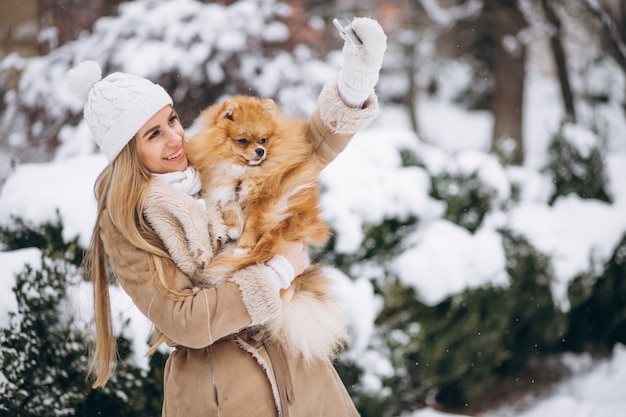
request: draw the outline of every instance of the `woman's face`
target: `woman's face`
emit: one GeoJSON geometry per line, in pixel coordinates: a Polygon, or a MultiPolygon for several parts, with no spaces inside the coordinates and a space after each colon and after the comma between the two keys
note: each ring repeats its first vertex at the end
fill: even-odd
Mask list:
{"type": "Polygon", "coordinates": [[[188,166],[188,160],[184,151],[183,145],[184,139],[184,132],[178,116],[171,106],[167,106],[159,111],[140,128],[137,135],[137,139],[139,155],[140,160],[150,172],[159,174],[185,170],[188,166]]]}

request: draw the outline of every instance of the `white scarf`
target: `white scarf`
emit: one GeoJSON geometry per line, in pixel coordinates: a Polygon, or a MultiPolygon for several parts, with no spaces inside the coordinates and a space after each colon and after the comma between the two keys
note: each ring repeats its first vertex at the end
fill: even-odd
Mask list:
{"type": "Polygon", "coordinates": [[[154,177],[166,183],[171,185],[175,188],[180,190],[197,199],[202,186],[200,179],[195,169],[189,166],[183,171],[179,171],[160,174],[152,174],[154,177]]]}

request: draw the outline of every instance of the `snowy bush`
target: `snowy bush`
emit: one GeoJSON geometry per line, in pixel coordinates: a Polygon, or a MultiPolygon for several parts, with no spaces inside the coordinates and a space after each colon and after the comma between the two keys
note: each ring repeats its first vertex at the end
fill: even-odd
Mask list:
{"type": "Polygon", "coordinates": [[[113,415],[123,417],[135,417],[160,414],[163,361],[163,354],[157,353],[151,361],[153,368],[146,372],[131,364],[132,345],[126,337],[118,337],[119,362],[117,372],[105,389],[91,390],[87,373],[88,349],[91,339],[90,333],[84,327],[84,319],[77,316],[68,303],[69,290],[83,281],[78,271],[83,249],[76,245],[76,240],[63,242],[63,226],[60,221],[35,226],[16,218],[14,228],[0,228],[0,245],[11,250],[35,247],[41,250],[41,261],[39,266],[26,265],[23,271],[16,276],[13,292],[17,302],[17,311],[9,311],[9,322],[0,326],[0,415],[19,417],[41,417],[85,415],[113,415]]]}
{"type": "Polygon", "coordinates": [[[84,249],[78,244],[78,237],[66,242],[63,236],[64,228],[61,219],[60,214],[57,209],[56,216],[56,220],[39,225],[35,225],[29,224],[19,217],[13,217],[12,220],[13,225],[9,228],[0,226],[0,247],[4,250],[15,250],[25,248],[36,248],[40,250],[49,257],[66,259],[71,265],[78,266],[82,263],[84,249]]]}
{"type": "Polygon", "coordinates": [[[436,199],[445,202],[446,206],[444,217],[448,220],[465,228],[472,233],[479,229],[487,213],[497,208],[511,195],[510,185],[504,180],[503,168],[495,158],[473,152],[465,152],[452,159],[440,172],[434,172],[431,178],[431,196],[436,199]]]}
{"type": "Polygon", "coordinates": [[[603,141],[599,136],[579,125],[564,123],[553,136],[549,147],[549,161],[545,170],[552,176],[556,188],[550,199],[550,205],[558,198],[573,193],[583,198],[596,199],[608,202],[612,201],[606,190],[607,177],[604,168],[604,150],[603,141]]]}
{"type": "Polygon", "coordinates": [[[575,279],[569,289],[568,293],[571,305],[571,310],[568,316],[569,326],[566,342],[569,348],[575,351],[590,351],[606,354],[611,352],[617,343],[626,344],[626,279],[626,235],[624,235],[615,250],[612,256],[598,276],[592,273],[582,274],[575,279]]]}
{"type": "Polygon", "coordinates": [[[448,297],[438,304],[430,306],[420,302],[413,289],[400,284],[388,284],[382,290],[385,300],[385,307],[377,319],[394,367],[394,375],[383,384],[390,387],[389,415],[399,415],[403,409],[414,409],[435,401],[447,408],[474,407],[495,388],[505,375],[514,375],[524,369],[530,358],[555,352],[564,332],[564,318],[553,302],[549,285],[551,278],[549,258],[541,254],[522,238],[514,236],[510,232],[502,231],[507,253],[507,267],[510,283],[508,287],[487,286],[468,290],[448,297]]]}
{"type": "Polygon", "coordinates": [[[66,282],[63,278],[68,272],[63,264],[44,257],[42,261],[42,270],[36,271],[27,266],[22,274],[17,277],[14,291],[19,307],[17,312],[10,313],[9,327],[0,329],[0,370],[4,378],[0,385],[0,410],[12,416],[64,416],[74,415],[74,407],[81,402],[88,384],[82,371],[86,369],[85,340],[82,334],[76,331],[71,321],[64,323],[59,312],[59,301],[65,296],[66,282]]]}
{"type": "Polygon", "coordinates": [[[445,218],[448,220],[465,228],[471,232],[475,232],[480,226],[485,216],[491,209],[494,196],[493,190],[484,186],[476,174],[472,173],[466,176],[465,175],[455,176],[448,173],[444,173],[440,175],[432,178],[432,196],[436,199],[446,201],[446,209],[445,218]]]}

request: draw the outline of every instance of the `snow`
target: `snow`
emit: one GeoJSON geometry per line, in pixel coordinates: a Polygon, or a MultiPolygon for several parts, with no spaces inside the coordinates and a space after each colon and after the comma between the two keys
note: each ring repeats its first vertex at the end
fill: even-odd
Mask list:
{"type": "Polygon", "coordinates": [[[56,220],[56,210],[59,211],[64,228],[64,240],[70,240],[79,235],[81,246],[88,247],[92,229],[95,221],[96,205],[93,188],[96,179],[98,175],[106,165],[106,158],[101,154],[67,158],[48,164],[20,164],[0,192],[0,218],[3,224],[10,224],[10,216],[19,216],[35,224],[56,220]]]}
{"type": "Polygon", "coordinates": [[[26,264],[37,270],[41,265],[41,253],[38,249],[30,248],[12,251],[0,252],[0,265],[2,265],[2,270],[0,274],[0,322],[3,326],[8,324],[9,320],[9,312],[17,312],[17,301],[13,295],[12,289],[15,284],[15,275],[22,272],[26,264]]]}
{"type": "Polygon", "coordinates": [[[513,230],[524,231],[524,235],[530,239],[531,244],[544,253],[550,255],[557,279],[553,286],[553,296],[563,307],[567,307],[567,286],[571,278],[582,272],[593,270],[594,262],[605,261],[610,257],[626,229],[626,211],[616,210],[615,206],[603,202],[583,199],[572,195],[559,199],[552,207],[536,204],[528,204],[515,209],[510,213],[509,224],[513,230]]]}
{"type": "Polygon", "coordinates": [[[362,228],[363,224],[377,224],[381,219],[394,217],[407,218],[413,213],[425,219],[433,219],[439,217],[444,209],[442,203],[434,200],[428,196],[430,181],[428,174],[422,169],[415,167],[401,167],[401,160],[398,151],[402,149],[411,149],[419,153],[417,138],[411,132],[404,130],[379,128],[367,130],[356,135],[346,151],[322,172],[321,177],[325,187],[325,191],[322,196],[322,205],[326,208],[324,216],[337,230],[336,237],[336,251],[347,253],[354,252],[360,245],[364,237],[362,228]]]}
{"type": "Polygon", "coordinates": [[[495,230],[483,229],[472,235],[465,229],[445,220],[434,221],[426,227],[419,243],[414,247],[408,249],[395,260],[392,266],[403,282],[417,288],[421,299],[428,304],[435,305],[451,294],[457,293],[469,288],[479,287],[487,284],[496,285],[507,285],[508,278],[505,272],[505,256],[500,236],[495,230]]]}
{"type": "MultiPolygon", "coordinates": [[[[626,347],[618,344],[614,350],[612,358],[589,366],[590,361],[584,356],[570,358],[572,368],[574,376],[556,386],[549,395],[538,399],[536,403],[525,410],[503,409],[496,413],[488,413],[483,417],[506,417],[510,416],[523,417],[569,416],[574,417],[612,417],[623,415],[625,402],[623,388],[626,383],[626,347]]],[[[411,417],[424,417],[418,414],[411,417]]]]}
{"type": "MultiPolygon", "coordinates": [[[[564,362],[568,364],[572,373],[571,377],[555,386],[550,392],[543,396],[530,399],[532,404],[521,406],[508,406],[492,411],[481,414],[481,417],[549,417],[556,416],[579,417],[614,417],[623,415],[626,400],[623,391],[626,381],[626,347],[617,344],[611,358],[597,362],[585,355],[564,357],[564,362]]],[[[438,411],[431,408],[427,408],[413,413],[407,417],[454,417],[465,416],[465,414],[451,414],[438,411]]]]}
{"type": "MultiPolygon", "coordinates": [[[[557,130],[562,113],[557,81],[531,70],[527,78],[525,109],[526,161],[523,167],[502,168],[489,150],[492,119],[488,112],[468,112],[452,104],[445,91],[437,98],[421,97],[418,105],[421,134],[419,139],[409,128],[406,116],[395,108],[383,106],[380,118],[370,127],[357,134],[346,151],[322,172],[324,215],[335,231],[337,252],[352,253],[360,247],[364,239],[363,227],[390,218],[419,218],[419,224],[406,239],[403,253],[389,265],[403,283],[414,287],[424,303],[433,304],[465,289],[491,285],[507,285],[504,251],[498,229],[504,226],[528,238],[533,246],[551,256],[556,277],[552,292],[563,309],[567,309],[566,287],[573,278],[607,260],[626,229],[626,155],[624,115],[614,108],[603,108],[608,132],[615,142],[609,142],[606,163],[611,204],[570,195],[557,200],[553,207],[546,204],[554,185],[540,169],[545,165],[549,135],[557,130]],[[495,207],[475,234],[442,218],[445,206],[430,196],[430,176],[442,172],[475,173],[496,192],[496,202],[505,202],[510,196],[511,183],[520,188],[520,198],[510,207],[495,207]],[[403,167],[400,150],[412,151],[423,165],[403,167]]],[[[245,29],[273,39],[283,39],[287,29],[274,22],[268,31],[256,26],[255,11],[242,2],[239,11],[208,4],[200,9],[195,1],[185,0],[168,7],[155,7],[148,17],[136,1],[122,4],[129,21],[101,19],[97,26],[113,31],[123,30],[115,25],[136,25],[161,34],[161,41],[153,44],[129,40],[119,46],[105,40],[101,48],[114,48],[114,62],[124,62],[127,71],[146,76],[169,69],[190,77],[201,65],[216,80],[226,76],[218,65],[220,57],[203,64],[213,48],[223,51],[246,49],[246,39],[239,35],[244,22],[252,25],[245,29]],[[200,24],[177,28],[166,24],[169,14],[196,16],[200,24]],[[197,50],[200,41],[188,46],[195,36],[210,45],[207,50],[197,50]],[[227,23],[232,30],[222,30],[227,23]]],[[[106,158],[95,150],[84,123],[61,131],[62,145],[50,163],[17,165],[0,191],[0,225],[11,224],[11,216],[20,216],[34,224],[56,220],[57,210],[63,222],[66,240],[78,236],[81,244],[88,247],[96,212],[93,187],[96,177],[106,165],[106,158]]],[[[502,409],[484,415],[490,417],[546,417],[556,415],[579,417],[614,417],[626,407],[626,347],[616,346],[613,357],[597,364],[584,356],[570,358],[574,375],[524,410],[502,409]]],[[[370,265],[352,273],[354,280],[333,269],[331,275],[343,301],[353,340],[348,354],[365,368],[364,386],[375,392],[382,390],[379,377],[391,373],[389,361],[369,346],[374,334],[374,320],[383,305],[368,279],[378,266],[370,265]]],[[[278,54],[257,77],[260,90],[270,95],[280,87],[281,77],[313,79],[317,82],[328,79],[336,67],[315,61],[306,64],[306,50],[298,59],[278,54]]],[[[117,330],[128,320],[127,335],[134,335],[136,362],[147,367],[146,351],[150,325],[122,290],[112,287],[113,314],[117,330]]],[[[0,252],[0,326],[8,323],[8,312],[17,310],[11,289],[15,276],[27,262],[36,267],[41,256],[37,249],[0,252]]],[[[88,322],[92,314],[90,284],[82,283],[70,288],[70,308],[88,322]]],[[[43,83],[59,86],[52,91],[55,100],[76,108],[76,101],[64,93],[62,75],[55,66],[43,83]]],[[[293,88],[280,96],[289,103],[297,99],[311,108],[315,101],[293,88]]],[[[574,134],[578,148],[586,151],[593,139],[584,130],[574,134]]],[[[414,412],[411,417],[439,417],[452,416],[429,408],[414,412]]],[[[466,77],[463,68],[453,68],[447,89],[466,77]]],[[[43,87],[34,89],[31,101],[41,100],[43,87]]],[[[39,72],[30,69],[24,72],[24,82],[39,72]]],[[[624,85],[613,67],[611,75],[617,85],[624,85]]],[[[581,109],[582,118],[591,112],[581,109]]]]}

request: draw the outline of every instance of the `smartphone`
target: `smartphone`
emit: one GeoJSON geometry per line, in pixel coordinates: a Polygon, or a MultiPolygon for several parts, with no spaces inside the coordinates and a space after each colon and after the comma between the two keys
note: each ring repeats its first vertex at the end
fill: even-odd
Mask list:
{"type": "Polygon", "coordinates": [[[352,29],[348,27],[351,23],[349,20],[341,18],[334,18],[333,22],[340,34],[343,39],[347,41],[351,44],[356,47],[362,46],[362,42],[357,36],[352,29]]]}

